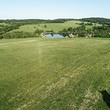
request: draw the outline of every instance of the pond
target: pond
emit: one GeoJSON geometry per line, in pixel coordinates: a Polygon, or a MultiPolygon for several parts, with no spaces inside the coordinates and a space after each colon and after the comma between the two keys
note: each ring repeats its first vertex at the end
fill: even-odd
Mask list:
{"type": "Polygon", "coordinates": [[[46,34],[45,37],[48,38],[68,38],[63,36],[64,35],[56,34],[46,34]]]}

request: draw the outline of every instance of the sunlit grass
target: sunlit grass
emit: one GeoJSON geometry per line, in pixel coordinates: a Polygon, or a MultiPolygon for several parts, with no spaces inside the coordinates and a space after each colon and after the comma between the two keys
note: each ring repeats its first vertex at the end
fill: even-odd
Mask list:
{"type": "Polygon", "coordinates": [[[110,92],[110,61],[110,39],[87,39],[83,38],[71,39],[56,39],[36,38],[31,39],[22,39],[0,40],[0,110],[58,110],[109,110],[105,103],[102,100],[99,90],[106,89],[110,92]]]}
{"type": "MultiPolygon", "coordinates": [[[[81,21],[68,21],[64,23],[52,23],[38,24],[33,24],[21,26],[19,29],[16,29],[9,32],[11,32],[15,31],[13,32],[18,31],[30,32],[34,32],[37,28],[38,29],[46,31],[52,31],[53,29],[54,32],[58,32],[64,29],[64,28],[68,29],[67,28],[71,27],[75,28],[80,26],[81,21]],[[46,24],[46,29],[45,27],[46,24]]],[[[98,24],[95,25],[94,23],[92,26],[86,26],[86,28],[92,28],[94,26],[101,26],[98,24]]]]}

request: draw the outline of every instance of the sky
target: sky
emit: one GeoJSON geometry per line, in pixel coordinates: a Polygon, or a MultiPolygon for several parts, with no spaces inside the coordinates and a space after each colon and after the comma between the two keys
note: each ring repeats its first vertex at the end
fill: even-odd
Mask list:
{"type": "Polygon", "coordinates": [[[99,17],[110,18],[110,12],[109,14],[110,8],[110,0],[0,0],[0,19],[49,19],[66,18],[80,18],[95,17],[99,17]]]}

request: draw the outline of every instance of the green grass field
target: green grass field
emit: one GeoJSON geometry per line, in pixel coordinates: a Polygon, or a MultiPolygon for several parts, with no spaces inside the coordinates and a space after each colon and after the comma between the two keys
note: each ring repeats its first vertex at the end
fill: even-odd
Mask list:
{"type": "Polygon", "coordinates": [[[33,32],[37,29],[44,30],[45,31],[49,31],[53,30],[57,32],[65,28],[72,27],[77,27],[80,25],[75,23],[82,23],[79,21],[67,21],[69,22],[61,23],[47,23],[43,24],[45,23],[41,24],[33,24],[21,26],[20,28],[12,31],[10,32],[16,31],[20,31],[29,32],[33,32]],[[44,28],[45,24],[47,26],[48,27],[44,28]]]}
{"type": "Polygon", "coordinates": [[[100,94],[98,91],[104,89],[110,92],[110,39],[87,39],[83,38],[69,39],[57,39],[35,38],[27,39],[15,39],[5,40],[7,39],[0,40],[0,110],[110,110],[105,103],[104,103],[100,94]]]}
{"type": "Polygon", "coordinates": [[[4,23],[0,23],[0,25],[5,25],[3,26],[9,25],[9,24],[2,22],[4,23]]]}
{"type": "Polygon", "coordinates": [[[4,26],[8,26],[9,24],[2,22],[4,23],[0,23],[0,28],[2,28],[4,26]]]}
{"type": "MultiPolygon", "coordinates": [[[[78,24],[82,22],[80,21],[68,21],[64,23],[52,23],[38,24],[33,24],[21,26],[19,29],[16,29],[9,32],[21,31],[28,32],[33,32],[37,29],[43,30],[46,31],[52,31],[52,30],[56,32],[58,32],[64,29],[64,28],[68,28],[71,27],[75,28],[81,25],[78,24]],[[45,29],[45,24],[47,26],[45,29]]],[[[92,28],[94,26],[101,26],[98,24],[95,25],[94,23],[93,26],[86,26],[86,28],[92,28]]]]}

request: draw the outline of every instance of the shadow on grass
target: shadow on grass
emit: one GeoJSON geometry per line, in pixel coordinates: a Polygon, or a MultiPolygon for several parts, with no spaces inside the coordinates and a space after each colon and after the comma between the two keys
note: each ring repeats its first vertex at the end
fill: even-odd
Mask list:
{"type": "Polygon", "coordinates": [[[101,90],[103,91],[98,91],[102,94],[102,98],[105,103],[106,103],[109,108],[110,108],[110,94],[105,90],[101,90]]]}

